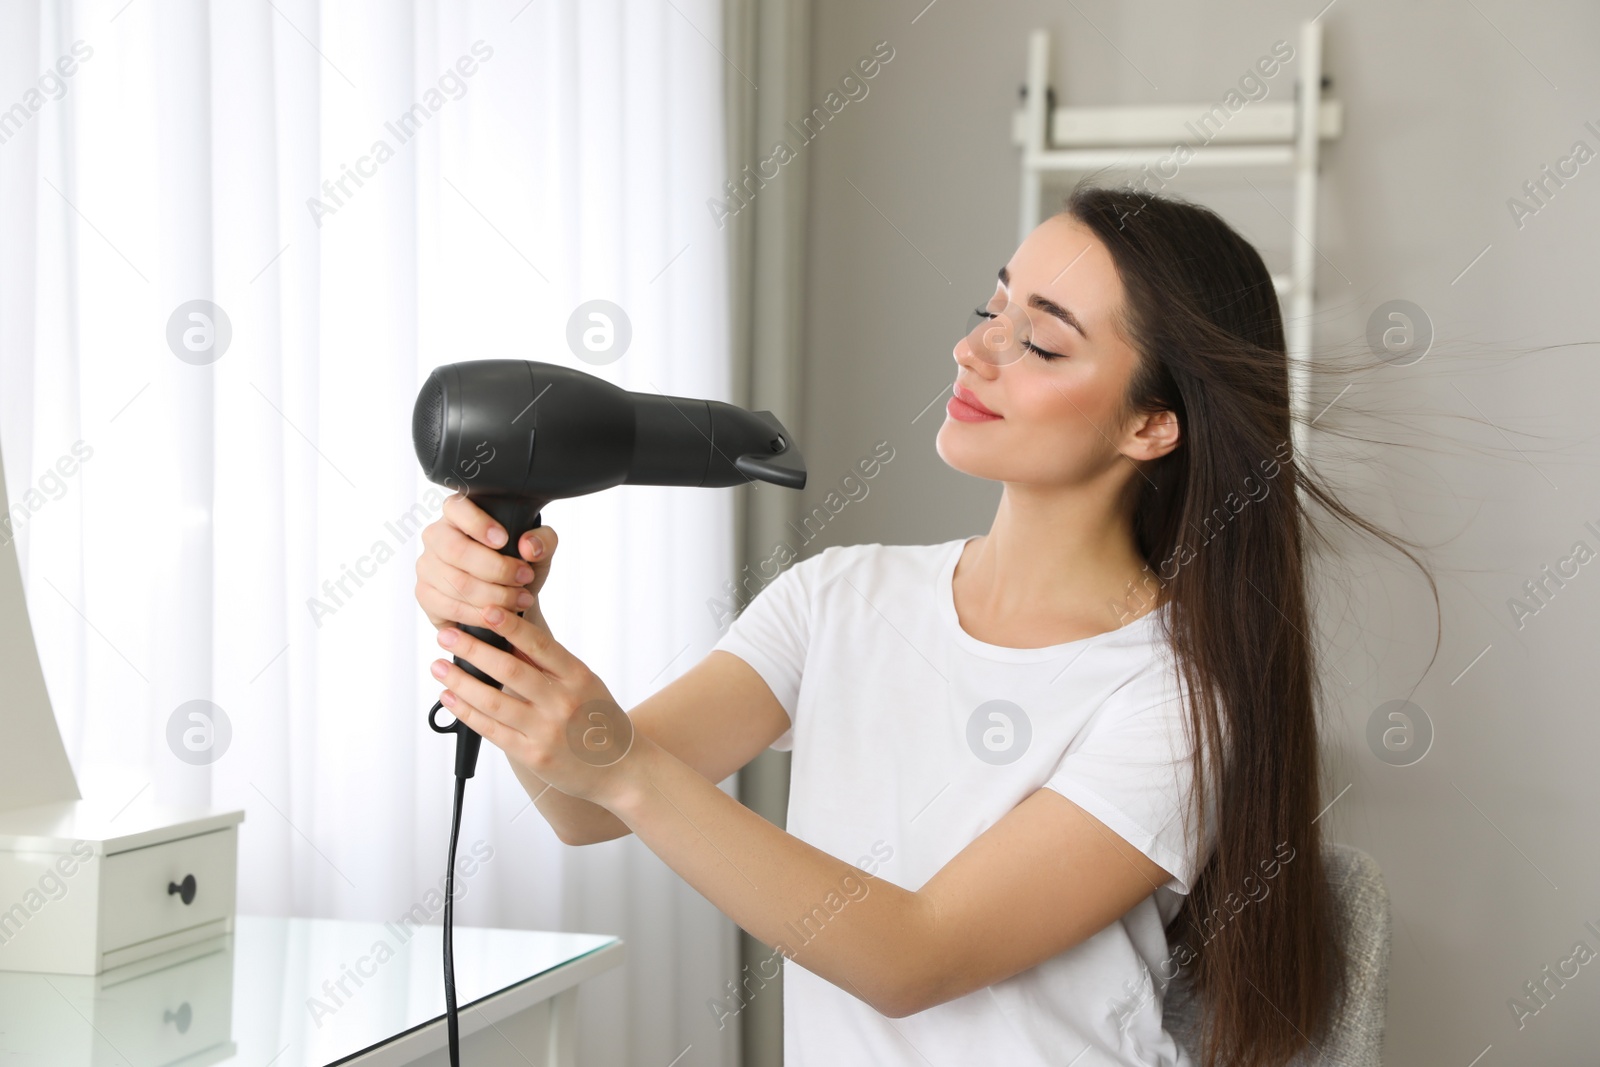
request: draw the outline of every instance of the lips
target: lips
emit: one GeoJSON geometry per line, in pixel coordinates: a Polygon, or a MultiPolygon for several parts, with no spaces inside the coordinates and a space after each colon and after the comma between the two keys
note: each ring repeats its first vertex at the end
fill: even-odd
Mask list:
{"type": "Polygon", "coordinates": [[[980,402],[976,395],[958,383],[954,387],[954,395],[964,403],[985,414],[992,415],[998,417],[999,413],[993,411],[980,402]]]}

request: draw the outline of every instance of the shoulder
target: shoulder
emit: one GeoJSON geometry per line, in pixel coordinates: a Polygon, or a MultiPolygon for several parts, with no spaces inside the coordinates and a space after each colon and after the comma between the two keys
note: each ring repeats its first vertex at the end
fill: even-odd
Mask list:
{"type": "Polygon", "coordinates": [[[913,584],[929,580],[938,570],[958,542],[910,545],[874,543],[829,546],[790,565],[788,569],[812,592],[820,592],[846,579],[857,585],[867,581],[875,586],[913,584]]]}
{"type": "Polygon", "coordinates": [[[1108,645],[1124,653],[1139,666],[1131,671],[1127,681],[1111,694],[1111,702],[1146,707],[1179,705],[1188,697],[1187,688],[1168,629],[1170,613],[1165,607],[1148,613],[1129,625],[1111,635],[1108,645]]]}
{"type": "MultiPolygon", "coordinates": [[[[1092,721],[1090,732],[1104,738],[1125,738],[1146,756],[1161,759],[1188,759],[1196,744],[1193,696],[1190,681],[1158,619],[1129,629],[1125,641],[1113,642],[1107,652],[1122,659],[1123,680],[1104,698],[1092,721]]],[[[1221,716],[1225,735],[1229,728],[1226,714],[1221,716]]]]}

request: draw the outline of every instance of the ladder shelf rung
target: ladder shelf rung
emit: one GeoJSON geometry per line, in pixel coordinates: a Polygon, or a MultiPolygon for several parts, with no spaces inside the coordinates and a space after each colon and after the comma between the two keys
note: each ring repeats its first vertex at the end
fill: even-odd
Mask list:
{"type": "MultiPolygon", "coordinates": [[[[1265,101],[1249,104],[1233,114],[1221,107],[1203,104],[1169,105],[1057,106],[1049,115],[1047,148],[1056,149],[1125,147],[1168,148],[1180,142],[1197,148],[1220,144],[1294,143],[1297,135],[1296,123],[1297,105],[1286,101],[1265,101]]],[[[1319,100],[1319,137],[1324,140],[1337,139],[1342,135],[1343,108],[1340,99],[1319,100]]],[[[1029,142],[1028,113],[1025,108],[1013,112],[1012,135],[1014,144],[1025,145],[1029,142]]]]}
{"type": "Polygon", "coordinates": [[[1295,149],[1293,145],[1224,145],[1200,147],[1182,163],[1169,147],[1157,150],[1131,151],[1125,148],[1100,148],[1054,149],[1024,155],[1023,166],[1043,171],[1096,170],[1103,168],[1155,166],[1165,161],[1165,169],[1174,173],[1160,175],[1169,178],[1176,173],[1173,168],[1203,167],[1207,168],[1268,166],[1289,167],[1295,164],[1295,149]]]}

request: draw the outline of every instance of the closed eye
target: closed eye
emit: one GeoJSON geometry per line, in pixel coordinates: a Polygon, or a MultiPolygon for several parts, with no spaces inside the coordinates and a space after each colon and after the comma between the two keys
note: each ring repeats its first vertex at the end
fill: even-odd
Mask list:
{"type": "MultiPolygon", "coordinates": [[[[1043,349],[1035,345],[1030,339],[1022,340],[1021,345],[1025,350],[1031,351],[1046,362],[1067,358],[1064,354],[1043,349]]],[[[975,313],[984,318],[991,319],[998,317],[998,313],[990,311],[984,308],[975,308],[975,313]]]]}

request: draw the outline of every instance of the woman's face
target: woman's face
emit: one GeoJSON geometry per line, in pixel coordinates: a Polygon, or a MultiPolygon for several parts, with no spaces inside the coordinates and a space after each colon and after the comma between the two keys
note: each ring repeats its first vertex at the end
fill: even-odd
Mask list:
{"type": "Polygon", "coordinates": [[[1138,355],[1113,327],[1113,316],[1122,305],[1124,291],[1108,251],[1089,229],[1063,213],[1038,225],[999,272],[996,288],[974,328],[954,345],[953,356],[958,366],[954,394],[936,439],[937,454],[953,468],[984,479],[1040,485],[1073,485],[1096,479],[1109,468],[1158,457],[1177,444],[1176,420],[1171,416],[1134,415],[1119,423],[1120,407],[1138,355]],[[999,416],[972,420],[973,411],[960,402],[974,399],[999,416]]]}

